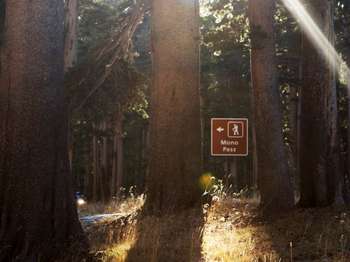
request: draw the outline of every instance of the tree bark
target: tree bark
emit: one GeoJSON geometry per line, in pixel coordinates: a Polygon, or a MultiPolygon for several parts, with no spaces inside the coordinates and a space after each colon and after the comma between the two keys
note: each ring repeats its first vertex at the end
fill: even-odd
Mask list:
{"type": "Polygon", "coordinates": [[[151,120],[151,149],[150,174],[148,178],[148,192],[146,206],[147,212],[156,213],[174,212],[182,209],[186,209],[194,206],[200,202],[201,194],[198,182],[201,172],[201,138],[199,84],[199,9],[197,0],[171,0],[167,1],[159,0],[152,0],[152,44],[153,58],[153,82],[151,100],[152,105],[151,120]]]}
{"type": "Polygon", "coordinates": [[[2,68],[0,83],[0,238],[0,261],[48,261],[64,254],[71,242],[83,239],[82,231],[77,215],[68,163],[67,140],[67,111],[63,86],[63,68],[64,14],[63,1],[55,0],[34,0],[30,1],[6,1],[6,19],[5,40],[1,62],[2,68]]]}
{"type": "Polygon", "coordinates": [[[249,14],[251,30],[251,63],[252,81],[254,101],[254,119],[256,135],[258,162],[258,185],[260,192],[262,208],[266,211],[272,211],[291,208],[294,204],[294,200],[290,177],[288,173],[287,157],[282,134],[282,113],[278,87],[276,83],[275,41],[274,19],[273,16],[275,8],[275,4],[274,0],[249,0],[249,14]]]}
{"type": "MultiPolygon", "coordinates": [[[[300,192],[301,194],[300,205],[306,207],[323,206],[331,204],[335,199],[336,194],[339,189],[338,158],[339,151],[337,147],[337,105],[334,68],[326,61],[314,45],[304,33],[302,48],[303,67],[301,95],[300,104],[301,108],[300,131],[300,192]]],[[[332,43],[334,39],[333,29],[333,24],[332,5],[330,1],[324,0],[318,0],[314,1],[309,1],[308,9],[313,16],[323,33],[332,43]]]]}

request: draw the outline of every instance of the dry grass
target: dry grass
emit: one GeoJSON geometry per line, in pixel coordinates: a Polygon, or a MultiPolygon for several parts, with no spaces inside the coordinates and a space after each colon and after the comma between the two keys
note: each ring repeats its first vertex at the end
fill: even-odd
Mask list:
{"type": "MultiPolygon", "coordinates": [[[[197,210],[190,210],[177,215],[162,217],[164,218],[147,217],[137,222],[137,216],[128,214],[128,218],[121,223],[116,221],[90,228],[89,235],[96,239],[105,239],[111,231],[115,231],[114,235],[118,236],[105,241],[94,241],[94,250],[98,255],[99,261],[141,262],[164,261],[193,262],[202,261],[209,262],[278,261],[350,261],[350,219],[347,214],[347,210],[331,208],[319,209],[298,209],[272,220],[263,219],[259,214],[256,203],[226,198],[215,203],[201,212],[197,210]]],[[[135,210],[141,206],[135,204],[135,210]]]]}
{"type": "Polygon", "coordinates": [[[85,216],[95,215],[102,214],[114,214],[112,213],[129,214],[135,212],[143,206],[144,202],[144,195],[136,196],[132,195],[128,197],[123,199],[114,200],[108,203],[104,203],[100,202],[96,203],[88,203],[84,205],[79,206],[78,211],[80,217],[85,216]]]}
{"type": "Polygon", "coordinates": [[[251,203],[238,202],[235,200],[227,199],[215,205],[210,211],[203,238],[203,250],[205,254],[206,261],[303,261],[350,261],[350,247],[349,243],[350,231],[350,220],[347,215],[347,211],[343,209],[323,208],[325,209],[298,209],[277,218],[267,220],[260,217],[257,210],[257,206],[251,203]]]}

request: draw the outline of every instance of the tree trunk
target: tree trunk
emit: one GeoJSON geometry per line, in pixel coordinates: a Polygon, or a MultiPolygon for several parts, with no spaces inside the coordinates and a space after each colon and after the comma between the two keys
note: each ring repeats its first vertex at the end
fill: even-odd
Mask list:
{"type": "Polygon", "coordinates": [[[73,196],[72,183],[68,163],[67,140],[67,111],[63,86],[63,62],[64,14],[63,1],[55,0],[34,0],[30,1],[6,1],[6,17],[5,42],[2,59],[2,70],[0,82],[0,236],[0,261],[47,261],[63,255],[69,242],[73,240],[83,239],[73,196]]]}
{"type": "MultiPolygon", "coordinates": [[[[241,188],[242,183],[240,183],[238,182],[242,180],[242,177],[239,178],[241,179],[238,179],[237,163],[237,159],[236,157],[232,157],[230,160],[230,177],[231,175],[230,181],[232,184],[232,185],[234,192],[238,192],[241,188]]],[[[241,176],[244,176],[246,174],[242,174],[241,172],[241,176]]]]}
{"type": "MultiPolygon", "coordinates": [[[[255,192],[255,194],[257,190],[258,176],[258,157],[257,152],[256,133],[255,123],[254,119],[248,123],[251,129],[251,142],[250,144],[252,149],[251,150],[251,185],[255,192]]],[[[250,98],[251,114],[254,115],[255,108],[254,101],[254,96],[253,89],[250,94],[250,98]]]]}
{"type": "MultiPolygon", "coordinates": [[[[344,181],[345,175],[341,173],[340,162],[341,164],[341,152],[339,130],[338,105],[338,86],[336,83],[336,69],[333,67],[331,67],[330,76],[330,84],[327,93],[328,100],[327,107],[327,114],[329,127],[328,128],[328,137],[330,140],[330,146],[328,150],[330,157],[327,170],[329,178],[330,188],[330,200],[333,204],[341,206],[345,204],[344,195],[344,181]]],[[[329,13],[327,17],[329,20],[327,29],[325,30],[329,32],[329,39],[332,45],[335,46],[335,27],[334,23],[335,7],[335,1],[329,1],[328,3],[329,7],[328,12],[329,13]]]]}
{"type": "MultiPolygon", "coordinates": [[[[347,116],[348,123],[347,134],[346,133],[347,138],[343,138],[347,140],[347,152],[343,159],[342,164],[344,168],[343,177],[342,176],[343,188],[343,197],[345,204],[349,205],[350,203],[350,150],[350,71],[348,68],[346,72],[347,76],[346,78],[347,82],[347,101],[348,105],[347,110],[348,115],[347,116]]],[[[344,51],[346,65],[349,67],[350,63],[350,49],[347,49],[345,53],[344,51]]],[[[339,120],[338,123],[340,122],[339,120]]]]}
{"type": "MultiPolygon", "coordinates": [[[[78,18],[78,0],[65,0],[65,28],[64,51],[64,72],[68,72],[77,62],[77,34],[78,24],[77,26],[78,18]]],[[[68,123],[69,123],[68,128],[68,152],[70,169],[72,170],[73,157],[74,149],[73,137],[71,124],[71,114],[69,114],[68,123]]]]}
{"type": "Polygon", "coordinates": [[[224,177],[224,181],[226,186],[228,187],[229,185],[229,180],[230,176],[229,165],[228,159],[226,156],[225,159],[223,163],[224,177]]]}
{"type": "MultiPolygon", "coordinates": [[[[4,38],[4,34],[5,18],[5,2],[6,1],[2,0],[0,2],[0,60],[1,58],[1,48],[3,44],[4,38]]],[[[1,73],[1,64],[0,66],[0,75],[1,73]]]]}
{"type": "Polygon", "coordinates": [[[120,116],[120,119],[117,126],[118,133],[116,138],[117,140],[117,152],[116,150],[117,158],[117,168],[116,185],[117,193],[119,193],[122,186],[123,178],[123,121],[122,116],[120,116]]]}
{"type": "Polygon", "coordinates": [[[114,138],[113,155],[112,176],[112,180],[111,187],[112,197],[118,196],[120,192],[120,188],[122,187],[123,173],[123,114],[121,110],[119,109],[116,115],[115,124],[115,133],[114,138]]]}
{"type": "MultiPolygon", "coordinates": [[[[346,163],[345,167],[347,171],[345,172],[344,173],[344,181],[343,179],[344,187],[344,192],[343,190],[345,204],[349,205],[350,203],[350,176],[350,70],[348,70],[347,73],[347,90],[348,110],[348,114],[347,118],[348,122],[347,133],[347,154],[345,159],[346,163]]],[[[348,58],[349,62],[346,64],[349,65],[350,63],[350,57],[348,58]]]]}
{"type": "Polygon", "coordinates": [[[298,121],[297,119],[298,115],[298,87],[294,85],[290,85],[290,89],[288,103],[287,101],[289,110],[288,113],[288,120],[289,132],[288,141],[289,139],[288,152],[289,172],[293,181],[293,185],[296,185],[298,180],[297,175],[297,153],[298,127],[297,129],[298,121]]]}
{"type": "MultiPolygon", "coordinates": [[[[301,88],[303,76],[303,61],[304,60],[300,59],[299,64],[299,69],[298,80],[299,84],[297,101],[297,110],[296,129],[296,146],[295,144],[296,150],[296,172],[295,183],[295,187],[296,197],[295,195],[296,202],[300,202],[300,134],[301,128],[300,124],[301,116],[301,95],[302,97],[301,88]]],[[[300,37],[300,56],[302,59],[302,37],[300,37]]]]}
{"type": "Polygon", "coordinates": [[[159,0],[152,0],[152,33],[153,55],[153,73],[151,125],[151,149],[150,174],[148,178],[148,192],[146,206],[146,211],[158,213],[172,212],[192,207],[200,202],[201,193],[198,182],[201,172],[201,138],[199,84],[199,9],[197,0],[171,0],[167,1],[159,0]]]}
{"type": "Polygon", "coordinates": [[[77,34],[78,24],[77,26],[78,20],[78,0],[65,0],[65,37],[64,60],[64,71],[66,72],[76,64],[77,60],[77,34]]]}
{"type": "MultiPolygon", "coordinates": [[[[98,172],[99,170],[98,165],[99,161],[98,156],[98,146],[96,134],[95,133],[93,134],[92,143],[92,183],[91,190],[92,194],[91,195],[92,197],[92,201],[95,202],[98,200],[98,172]]],[[[97,125],[93,124],[94,130],[94,132],[96,132],[96,126],[97,125]]]]}
{"type": "Polygon", "coordinates": [[[144,131],[144,141],[143,145],[144,151],[144,156],[143,158],[145,167],[143,168],[145,169],[144,174],[144,178],[145,178],[142,182],[142,186],[143,186],[142,190],[144,190],[145,186],[145,180],[149,175],[149,163],[150,155],[149,157],[150,149],[150,129],[149,124],[148,122],[145,126],[144,131]]]}
{"type": "Polygon", "coordinates": [[[287,157],[282,134],[282,113],[278,87],[276,83],[275,41],[274,20],[273,16],[275,8],[275,4],[274,0],[249,0],[249,13],[252,39],[251,62],[252,81],[254,101],[254,119],[256,135],[258,162],[258,182],[261,198],[261,204],[265,211],[271,211],[291,208],[294,203],[293,192],[290,179],[288,172],[287,157]]]}
{"type": "MultiPolygon", "coordinates": [[[[302,46],[303,68],[303,77],[300,102],[301,106],[300,133],[300,189],[301,196],[300,205],[305,207],[322,206],[329,205],[334,201],[336,194],[339,189],[338,159],[337,136],[337,104],[334,71],[332,67],[323,57],[314,45],[304,33],[302,46]]],[[[334,38],[333,31],[333,25],[332,4],[326,0],[318,0],[316,1],[310,1],[309,8],[311,13],[327,38],[332,42],[334,38]]]]}
{"type": "Polygon", "coordinates": [[[108,141],[106,133],[107,133],[107,124],[106,120],[103,120],[100,128],[103,133],[101,151],[101,167],[99,184],[100,190],[100,198],[102,202],[106,202],[106,197],[109,195],[106,195],[106,188],[105,186],[108,175],[108,141]]]}

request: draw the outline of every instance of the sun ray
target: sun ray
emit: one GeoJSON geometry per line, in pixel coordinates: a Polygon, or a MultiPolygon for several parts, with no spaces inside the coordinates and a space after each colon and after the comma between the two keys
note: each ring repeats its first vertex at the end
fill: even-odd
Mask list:
{"type": "Polygon", "coordinates": [[[294,17],[311,41],[330,65],[331,69],[333,69],[339,74],[341,74],[342,66],[346,65],[345,67],[346,75],[349,76],[350,72],[349,68],[344,61],[341,56],[336,50],[332,44],[322,32],[320,28],[315,21],[308,12],[302,3],[298,0],[282,0],[285,6],[294,17]]]}

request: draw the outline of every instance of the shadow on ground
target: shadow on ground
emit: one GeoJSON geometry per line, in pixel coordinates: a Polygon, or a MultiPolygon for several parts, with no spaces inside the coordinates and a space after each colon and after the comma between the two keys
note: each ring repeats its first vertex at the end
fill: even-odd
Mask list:
{"type": "Polygon", "coordinates": [[[203,213],[201,209],[191,209],[178,214],[161,217],[145,217],[138,222],[136,232],[136,241],[132,248],[129,250],[126,261],[131,262],[192,262],[190,261],[196,262],[203,261],[202,254],[202,239],[204,219],[203,218],[203,213]]]}
{"type": "Polygon", "coordinates": [[[264,226],[265,234],[260,233],[260,243],[267,243],[267,238],[270,243],[269,248],[274,250],[282,260],[306,262],[313,261],[350,261],[350,226],[350,219],[348,215],[349,210],[344,208],[336,208],[331,207],[327,208],[303,209],[296,209],[289,213],[273,221],[267,221],[264,226]]]}

